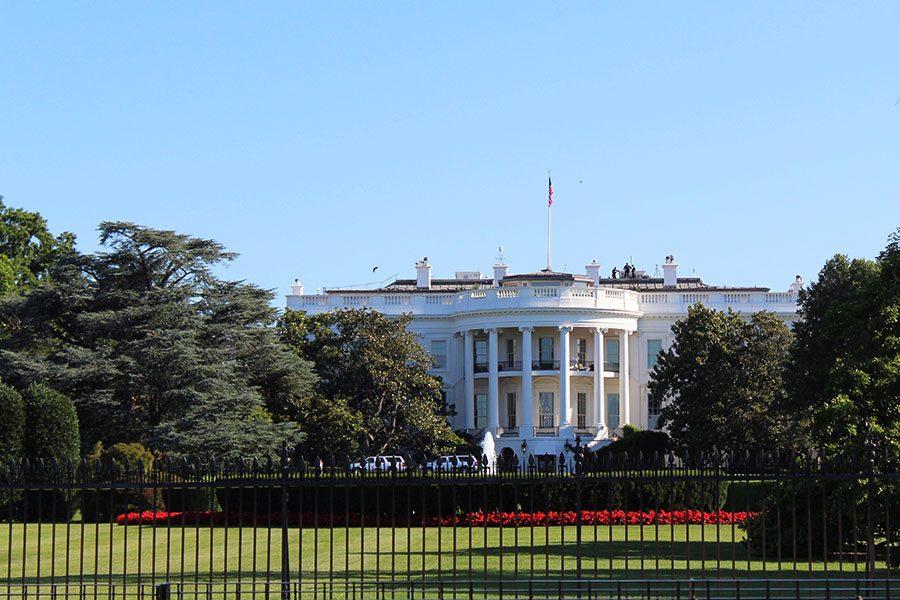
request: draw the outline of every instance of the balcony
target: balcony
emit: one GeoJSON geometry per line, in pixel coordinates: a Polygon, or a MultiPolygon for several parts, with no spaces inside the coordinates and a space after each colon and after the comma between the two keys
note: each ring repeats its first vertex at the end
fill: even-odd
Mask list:
{"type": "Polygon", "coordinates": [[[559,435],[558,427],[535,427],[535,437],[554,437],[559,435]]]}
{"type": "Polygon", "coordinates": [[[498,361],[498,371],[502,372],[507,371],[522,371],[522,361],[498,361]]]}
{"type": "Polygon", "coordinates": [[[532,362],[532,370],[544,371],[553,370],[560,370],[560,361],[556,360],[550,360],[540,359],[532,362]]]}
{"type": "Polygon", "coordinates": [[[608,362],[608,361],[604,363],[604,370],[612,372],[619,372],[620,366],[618,361],[614,362],[608,362]]]}
{"type": "Polygon", "coordinates": [[[489,369],[489,364],[486,362],[474,362],[474,373],[487,373],[489,369]]]}
{"type": "Polygon", "coordinates": [[[572,359],[569,366],[571,371],[582,372],[592,372],[594,369],[594,361],[590,361],[583,359],[572,359]]]}

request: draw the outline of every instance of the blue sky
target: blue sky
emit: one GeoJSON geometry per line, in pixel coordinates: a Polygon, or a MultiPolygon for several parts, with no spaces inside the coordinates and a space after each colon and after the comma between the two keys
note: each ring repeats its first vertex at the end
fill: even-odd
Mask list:
{"type": "Polygon", "coordinates": [[[694,271],[710,283],[786,288],[797,272],[809,280],[832,253],[874,256],[900,221],[900,3],[595,3],[76,3],[6,3],[0,6],[0,192],[9,204],[43,212],[53,229],[74,231],[84,252],[96,249],[95,227],[100,220],[123,219],[215,238],[242,255],[223,274],[284,292],[298,274],[309,288],[372,282],[372,273],[412,277],[414,260],[429,255],[437,277],[475,268],[489,272],[501,243],[512,272],[536,270],[545,263],[546,169],[554,170],[554,268],[580,271],[594,257],[608,270],[630,259],[651,273],[666,254],[675,253],[682,275],[694,271]]]}

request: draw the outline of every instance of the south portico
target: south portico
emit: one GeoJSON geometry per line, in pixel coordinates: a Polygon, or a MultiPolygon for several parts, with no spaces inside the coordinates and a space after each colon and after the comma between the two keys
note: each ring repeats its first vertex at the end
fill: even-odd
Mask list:
{"type": "Polygon", "coordinates": [[[497,447],[517,450],[526,444],[530,452],[557,454],[578,436],[589,445],[606,443],[612,432],[631,422],[629,340],[636,329],[637,315],[607,314],[599,315],[563,314],[551,319],[544,312],[535,316],[492,315],[489,324],[484,317],[458,323],[453,335],[463,343],[463,398],[457,397],[457,427],[469,432],[490,431],[497,440],[497,447]]]}

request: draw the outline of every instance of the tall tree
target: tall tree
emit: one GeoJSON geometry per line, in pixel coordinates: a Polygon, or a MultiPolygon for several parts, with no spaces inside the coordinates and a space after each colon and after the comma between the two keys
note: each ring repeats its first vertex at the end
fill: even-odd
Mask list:
{"type": "Polygon", "coordinates": [[[675,323],[672,329],[675,339],[671,348],[662,352],[651,376],[649,392],[664,401],[659,424],[668,430],[675,445],[680,449],[692,451],[763,449],[784,445],[786,423],[777,410],[783,405],[785,393],[783,377],[789,354],[792,333],[775,314],[765,312],[755,313],[748,320],[731,311],[725,313],[696,305],[689,309],[687,317],[675,323]]]}
{"type": "Polygon", "coordinates": [[[7,207],[0,196],[0,295],[31,288],[38,282],[47,278],[54,264],[64,257],[74,256],[74,234],[64,233],[54,236],[48,229],[46,221],[39,213],[27,211],[23,209],[7,207]]]}
{"type": "Polygon", "coordinates": [[[298,426],[281,418],[282,408],[310,390],[314,379],[309,366],[282,345],[273,326],[278,313],[270,307],[271,293],[244,283],[218,280],[213,269],[236,256],[214,241],[122,222],[100,224],[101,253],[81,257],[73,267],[60,271],[60,276],[18,297],[0,300],[0,318],[15,325],[6,339],[0,341],[0,373],[21,386],[40,379],[49,381],[76,400],[87,449],[95,443],[140,442],[152,448],[177,453],[219,449],[252,455],[269,452],[280,439],[296,440],[298,426]]]}
{"type": "Polygon", "coordinates": [[[869,441],[885,442],[896,456],[900,456],[900,283],[900,228],[890,235],[887,246],[875,260],[851,259],[838,254],[826,262],[819,274],[818,280],[800,294],[800,313],[802,320],[795,326],[796,338],[790,369],[791,413],[796,416],[799,429],[807,433],[813,445],[831,452],[858,454],[869,441]]]}
{"type": "MultiPolygon", "coordinates": [[[[442,398],[440,380],[429,374],[432,363],[431,357],[407,329],[411,315],[391,318],[371,310],[348,309],[312,316],[290,310],[281,321],[282,336],[303,358],[312,362],[319,377],[318,392],[331,404],[314,403],[310,408],[339,412],[348,410],[358,415],[363,425],[358,442],[359,449],[371,455],[390,451],[439,452],[453,448],[460,441],[448,424],[446,408],[442,398]]],[[[352,440],[343,440],[345,445],[352,446],[352,440]]],[[[304,414],[299,414],[300,422],[304,424],[304,414]]]]}

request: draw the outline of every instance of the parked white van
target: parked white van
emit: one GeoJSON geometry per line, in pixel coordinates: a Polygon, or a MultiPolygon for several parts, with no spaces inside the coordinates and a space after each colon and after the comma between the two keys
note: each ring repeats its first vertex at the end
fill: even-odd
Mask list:
{"type": "Polygon", "coordinates": [[[406,465],[405,460],[402,456],[390,455],[367,456],[363,461],[351,463],[349,467],[350,471],[355,472],[371,472],[382,471],[384,472],[395,471],[399,472],[406,471],[406,465]]]}
{"type": "Polygon", "coordinates": [[[478,461],[473,455],[445,455],[426,463],[426,469],[435,472],[475,472],[478,468],[478,461]]]}

